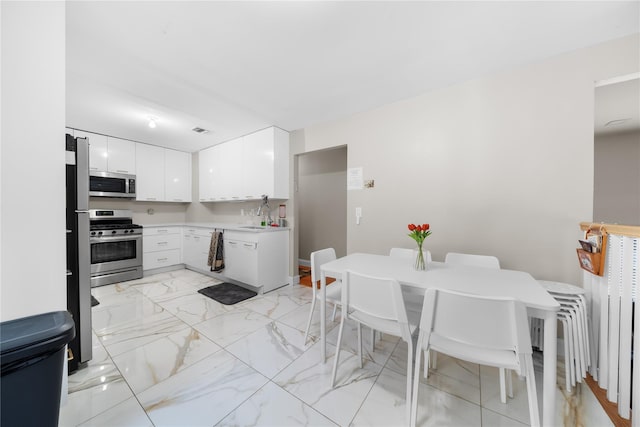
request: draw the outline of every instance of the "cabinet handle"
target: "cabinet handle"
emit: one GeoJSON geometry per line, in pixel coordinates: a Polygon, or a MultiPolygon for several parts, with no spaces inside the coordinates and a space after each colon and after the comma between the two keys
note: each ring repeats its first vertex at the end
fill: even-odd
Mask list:
{"type": "Polygon", "coordinates": [[[166,245],[169,243],[167,242],[157,242],[157,245],[166,245]]]}
{"type": "Polygon", "coordinates": [[[157,199],[155,198],[146,198],[145,200],[151,201],[155,201],[157,199]]]}
{"type": "Polygon", "coordinates": [[[237,196],[232,196],[232,199],[238,199],[241,197],[237,196]]]}
{"type": "Polygon", "coordinates": [[[181,202],[184,200],[182,199],[173,199],[173,201],[181,202]]]}
{"type": "Polygon", "coordinates": [[[168,260],[168,258],[158,258],[157,261],[159,262],[163,262],[168,260]]]}
{"type": "Polygon", "coordinates": [[[157,232],[160,233],[166,233],[169,231],[166,229],[158,229],[157,232]]]}
{"type": "Polygon", "coordinates": [[[96,167],[90,167],[90,170],[98,170],[98,168],[96,167]]]}
{"type": "Polygon", "coordinates": [[[67,348],[67,360],[69,361],[74,359],[74,356],[71,348],[67,348]]]}
{"type": "Polygon", "coordinates": [[[121,173],[129,174],[129,171],[125,170],[116,170],[116,172],[121,173]]]}
{"type": "Polygon", "coordinates": [[[244,246],[247,247],[253,248],[255,246],[252,244],[245,243],[244,246]]]}
{"type": "Polygon", "coordinates": [[[233,241],[232,241],[228,241],[226,242],[230,245],[235,245],[238,243],[233,241]]]}
{"type": "Polygon", "coordinates": [[[67,270],[66,273],[67,276],[71,276],[73,274],[71,270],[67,270]]]}

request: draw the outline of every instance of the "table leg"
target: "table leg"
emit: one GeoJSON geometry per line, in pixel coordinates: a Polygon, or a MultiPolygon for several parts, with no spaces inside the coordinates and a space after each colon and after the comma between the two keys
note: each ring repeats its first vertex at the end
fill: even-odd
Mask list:
{"type": "Polygon", "coordinates": [[[557,314],[553,311],[546,311],[544,319],[544,332],[543,371],[543,409],[542,426],[550,426],[554,425],[556,398],[557,351],[557,314]]]}
{"type": "Polygon", "coordinates": [[[326,294],[325,290],[326,286],[326,273],[323,271],[321,271],[321,278],[320,293],[321,297],[320,312],[320,323],[321,357],[322,363],[326,363],[326,326],[325,322],[326,314],[326,294]]]}

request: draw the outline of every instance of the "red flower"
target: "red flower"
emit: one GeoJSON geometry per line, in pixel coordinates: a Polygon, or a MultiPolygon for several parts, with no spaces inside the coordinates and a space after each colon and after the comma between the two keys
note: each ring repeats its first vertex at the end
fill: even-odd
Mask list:
{"type": "Polygon", "coordinates": [[[421,247],[425,238],[429,236],[431,233],[430,229],[430,225],[425,223],[426,224],[418,225],[412,224],[408,224],[408,228],[411,232],[408,236],[415,240],[417,244],[421,247]]]}

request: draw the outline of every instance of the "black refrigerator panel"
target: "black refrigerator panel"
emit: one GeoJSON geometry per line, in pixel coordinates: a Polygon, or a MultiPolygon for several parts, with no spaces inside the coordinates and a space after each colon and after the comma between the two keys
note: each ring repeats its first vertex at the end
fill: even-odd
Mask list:
{"type": "Polygon", "coordinates": [[[68,369],[71,374],[92,357],[90,273],[88,194],[88,144],[86,139],[76,139],[66,134],[66,205],[67,249],[67,307],[73,318],[76,330],[76,336],[69,344],[69,361],[68,369]]]}

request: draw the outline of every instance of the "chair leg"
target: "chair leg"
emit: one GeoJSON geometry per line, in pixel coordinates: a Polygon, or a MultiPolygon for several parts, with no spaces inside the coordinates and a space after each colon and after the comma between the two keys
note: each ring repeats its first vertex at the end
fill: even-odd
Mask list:
{"type": "Polygon", "coordinates": [[[540,427],[540,416],[539,412],[537,395],[536,391],[535,376],[532,358],[530,354],[525,357],[525,367],[529,406],[530,416],[530,422],[532,427],[540,427]]]}
{"type": "Polygon", "coordinates": [[[422,346],[423,338],[423,334],[424,333],[420,332],[417,342],[416,351],[417,352],[416,357],[414,372],[413,387],[413,392],[411,402],[411,407],[410,426],[415,427],[417,420],[418,394],[420,379],[420,366],[422,355],[424,352],[425,362],[425,371],[429,370],[427,362],[428,358],[428,350],[423,351],[422,346]]]}
{"type": "Polygon", "coordinates": [[[509,398],[513,398],[513,386],[512,375],[512,371],[508,369],[505,370],[506,381],[507,395],[509,398]]]}
{"type": "Polygon", "coordinates": [[[430,367],[434,369],[437,369],[437,352],[433,351],[430,351],[430,367]]]}
{"type": "Polygon", "coordinates": [[[312,301],[311,307],[305,332],[304,339],[304,344],[306,344],[307,338],[310,330],[310,326],[312,321],[313,313],[315,308],[316,302],[316,298],[314,297],[312,301]]]}
{"type": "Polygon", "coordinates": [[[430,355],[431,351],[430,350],[426,350],[423,352],[424,356],[424,379],[428,378],[429,368],[430,370],[431,364],[431,359],[430,355]]]}
{"type": "Polygon", "coordinates": [[[569,344],[567,323],[565,319],[561,319],[561,323],[563,327],[564,345],[564,352],[565,372],[566,391],[570,393],[572,391],[571,382],[571,374],[569,356],[569,344]]]}
{"type": "Polygon", "coordinates": [[[500,392],[500,399],[503,404],[506,403],[506,393],[505,380],[506,382],[505,375],[505,368],[499,368],[499,372],[500,392]]]}
{"type": "Polygon", "coordinates": [[[363,367],[362,346],[362,327],[361,323],[358,322],[357,330],[358,342],[358,350],[359,366],[361,370],[363,367]]]}
{"type": "Polygon", "coordinates": [[[411,391],[412,385],[411,383],[413,363],[413,344],[411,339],[407,342],[408,348],[407,371],[406,378],[407,376],[406,393],[406,420],[410,423],[411,415],[411,391]]]}
{"type": "Polygon", "coordinates": [[[376,332],[372,327],[371,330],[371,348],[372,354],[375,350],[375,346],[376,332]]]}
{"type": "Polygon", "coordinates": [[[340,323],[339,330],[338,340],[337,345],[336,352],[334,360],[334,365],[332,374],[331,387],[333,388],[335,385],[336,376],[340,350],[342,337],[343,334],[344,322],[345,317],[343,316],[340,323]]]}
{"type": "Polygon", "coordinates": [[[334,322],[335,320],[337,308],[337,304],[334,304],[334,308],[333,309],[331,321],[334,322]]]}

